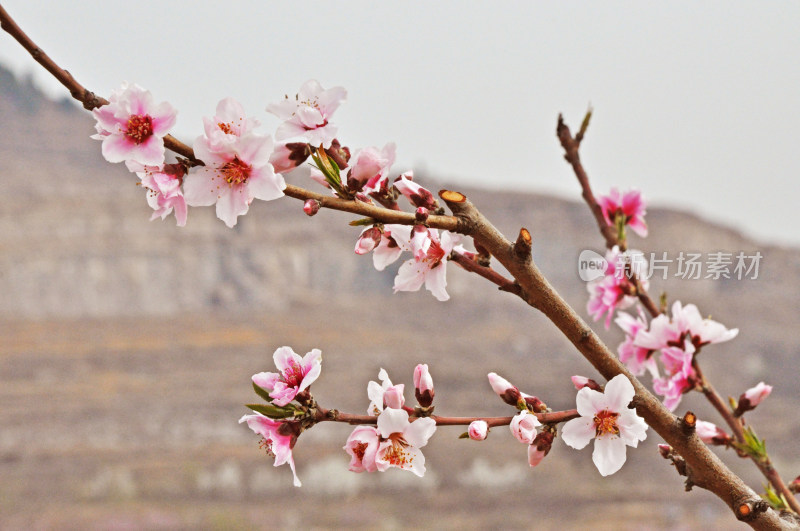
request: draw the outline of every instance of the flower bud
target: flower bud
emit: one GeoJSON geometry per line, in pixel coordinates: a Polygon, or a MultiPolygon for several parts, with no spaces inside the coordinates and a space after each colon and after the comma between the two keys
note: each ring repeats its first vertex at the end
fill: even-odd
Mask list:
{"type": "Polygon", "coordinates": [[[348,147],[342,147],[338,139],[333,139],[330,148],[325,149],[326,154],[335,161],[338,167],[342,170],[347,168],[350,157],[350,151],[348,147]]]}
{"type": "Polygon", "coordinates": [[[721,445],[728,446],[731,441],[731,437],[723,430],[714,424],[713,423],[700,420],[697,420],[696,425],[696,432],[700,439],[707,444],[714,445],[721,445]]]}
{"type": "Polygon", "coordinates": [[[495,373],[493,372],[488,374],[488,378],[491,386],[495,393],[503,399],[508,404],[516,407],[521,397],[520,391],[509,382],[495,373]]]}
{"type": "Polygon", "coordinates": [[[669,459],[672,452],[672,448],[670,445],[666,444],[659,444],[658,446],[658,450],[661,456],[665,459],[669,459]]]}
{"type": "Polygon", "coordinates": [[[365,254],[373,250],[380,242],[382,233],[378,227],[372,227],[367,229],[362,233],[357,241],[355,248],[355,253],[361,255],[365,254]]]}
{"type": "Polygon", "coordinates": [[[510,424],[510,429],[515,438],[524,444],[530,444],[533,442],[536,435],[536,427],[541,425],[541,424],[536,416],[525,410],[516,415],[512,420],[510,424]]]}
{"type": "Polygon", "coordinates": [[[602,392],[603,388],[595,381],[583,376],[575,375],[571,377],[571,379],[573,384],[577,390],[587,387],[598,392],[602,392]]]}
{"type": "Polygon", "coordinates": [[[528,448],[528,455],[529,465],[533,467],[537,466],[550,451],[554,437],[553,433],[549,431],[544,431],[536,435],[536,436],[532,443],[528,448]]]}
{"type": "Polygon", "coordinates": [[[789,483],[788,487],[791,492],[796,494],[800,492],[800,476],[796,477],[793,481],[789,483]]]}
{"type": "Polygon", "coordinates": [[[304,202],[303,209],[305,213],[309,216],[314,216],[319,211],[320,207],[320,201],[313,199],[309,199],[304,202]]]}
{"type": "Polygon", "coordinates": [[[521,396],[522,396],[527,407],[530,411],[537,412],[542,412],[547,409],[545,404],[541,400],[534,396],[527,395],[521,392],[521,396]]]}
{"type": "Polygon", "coordinates": [[[740,396],[738,404],[734,412],[734,416],[738,417],[746,412],[754,409],[764,399],[769,396],[772,390],[772,386],[768,385],[761,381],[760,383],[746,391],[740,396]]]}
{"type": "Polygon", "coordinates": [[[415,369],[413,378],[415,387],[415,396],[419,405],[422,407],[428,407],[432,404],[434,397],[434,387],[432,378],[429,372],[427,364],[418,364],[415,369]]]}
{"type": "Polygon", "coordinates": [[[480,420],[475,421],[471,422],[468,428],[468,432],[469,438],[473,440],[481,441],[487,438],[488,432],[488,425],[486,421],[480,420]]]}
{"type": "Polygon", "coordinates": [[[427,208],[423,207],[418,207],[415,212],[415,218],[418,223],[425,223],[429,216],[429,212],[427,208]]]}
{"type": "Polygon", "coordinates": [[[403,394],[404,388],[404,384],[397,384],[391,386],[386,389],[383,396],[384,402],[384,406],[393,409],[402,409],[405,403],[403,394]]]}

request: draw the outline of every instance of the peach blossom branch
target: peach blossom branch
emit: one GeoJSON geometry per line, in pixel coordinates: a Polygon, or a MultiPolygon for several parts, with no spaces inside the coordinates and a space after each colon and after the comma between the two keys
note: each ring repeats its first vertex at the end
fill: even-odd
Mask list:
{"type": "MultiPolygon", "coordinates": [[[[377,417],[370,415],[360,415],[344,413],[334,409],[319,408],[315,417],[316,422],[331,421],[348,423],[354,425],[366,424],[371,425],[377,423],[377,417]]],[[[467,426],[474,421],[483,420],[491,427],[509,425],[514,417],[510,416],[498,417],[449,417],[434,415],[429,416],[436,421],[437,426],[456,426],[460,425],[467,426]]],[[[580,416],[576,409],[562,411],[535,413],[539,421],[544,424],[555,424],[567,421],[580,416]]]]}

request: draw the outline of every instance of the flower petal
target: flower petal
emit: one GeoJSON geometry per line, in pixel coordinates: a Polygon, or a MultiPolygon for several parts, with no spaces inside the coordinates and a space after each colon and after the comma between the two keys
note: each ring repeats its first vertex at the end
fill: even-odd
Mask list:
{"type": "Polygon", "coordinates": [[[596,439],[592,457],[593,461],[601,475],[606,476],[612,474],[621,469],[626,459],[626,446],[623,440],[619,438],[610,436],[604,436],[596,439]]]}

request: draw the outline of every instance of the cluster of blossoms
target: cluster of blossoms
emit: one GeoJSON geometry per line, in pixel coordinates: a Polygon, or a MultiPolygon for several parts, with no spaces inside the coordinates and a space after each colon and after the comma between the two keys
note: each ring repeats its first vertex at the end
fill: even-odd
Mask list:
{"type": "MultiPolygon", "coordinates": [[[[186,225],[188,206],[216,206],[216,216],[230,227],[236,226],[239,217],[247,213],[254,198],[269,201],[283,196],[286,185],[284,177],[311,158],[310,177],[330,189],[339,197],[370,203],[376,202],[388,208],[399,209],[396,200],[402,194],[416,210],[417,224],[413,226],[373,224],[363,231],[356,244],[356,253],[365,254],[373,250],[375,269],[382,270],[397,260],[405,250],[413,256],[401,265],[394,283],[394,291],[418,291],[423,285],[440,301],[448,300],[445,265],[452,252],[467,253],[458,243],[458,235],[426,227],[428,214],[442,212],[432,193],[417,183],[409,171],[390,180],[390,170],[396,158],[396,147],[392,142],[381,148],[367,146],[353,154],[336,139],[337,128],[330,119],[347,96],[343,87],[325,89],[314,79],[303,84],[294,98],[287,97],[266,109],[281,120],[275,134],[278,144],[274,144],[271,136],[258,134],[255,130],[260,124],[256,119],[247,116],[241,104],[229,97],[219,102],[214,117],[204,117],[204,135],[197,137],[192,147],[200,166],[185,160],[166,164],[164,138],[175,123],[176,111],[167,103],[155,104],[151,93],[138,86],[125,84],[111,95],[109,103],[93,111],[97,121],[95,139],[102,140],[102,153],[109,162],[125,162],[129,170],[136,173],[147,192],[147,200],[154,212],[151,219],[164,218],[174,212],[178,226],[186,225]]],[[[319,210],[319,202],[309,199],[304,207],[307,214],[313,215],[319,210]]]]}
{"type": "Polygon", "coordinates": [[[618,349],[620,358],[636,376],[648,371],[652,375],[655,391],[664,396],[664,404],[673,411],[680,402],[682,395],[696,388],[700,383],[696,367],[696,358],[703,346],[710,344],[723,342],[733,339],[738,333],[738,329],[727,329],[721,323],[702,317],[696,306],[692,304],[684,306],[677,300],[671,308],[671,316],[662,314],[652,320],[648,326],[643,311],[635,318],[622,312],[616,321],[626,334],[625,339],[618,349]],[[660,374],[655,355],[660,352],[659,358],[665,374],[660,374]]]}
{"type": "MultiPolygon", "coordinates": [[[[427,364],[418,364],[414,371],[413,380],[417,404],[413,409],[405,404],[404,384],[394,384],[384,369],[379,369],[378,382],[370,381],[367,386],[368,405],[366,416],[350,415],[322,408],[316,402],[309,388],[321,374],[321,352],[316,348],[301,357],[289,347],[280,347],[272,356],[278,372],[262,372],[252,376],[253,389],[267,404],[247,404],[254,412],[239,419],[262,437],[261,446],[274,460],[275,467],[288,463],[293,473],[295,486],[302,486],[297,476],[292,451],[301,433],[322,421],[335,420],[359,424],[353,429],[343,448],[350,458],[349,470],[357,473],[383,471],[393,468],[409,471],[422,478],[426,470],[422,449],[437,430],[437,417],[433,417],[434,384],[427,364]]],[[[542,424],[537,415],[551,412],[539,398],[524,393],[495,372],[488,375],[490,386],[503,401],[520,411],[509,419],[450,418],[441,421],[450,424],[469,424],[467,432],[461,437],[480,441],[487,438],[490,420],[496,425],[508,423],[512,436],[528,447],[528,462],[531,467],[537,466],[549,452],[557,433],[556,423],[569,419],[564,426],[562,436],[566,444],[579,450],[593,438],[597,439],[593,459],[602,475],[613,474],[625,463],[626,445],[635,447],[645,436],[646,424],[628,406],[634,393],[631,383],[623,376],[617,376],[608,383],[605,392],[595,382],[576,376],[573,381],[578,389],[577,412],[563,412],[560,420],[542,424]]]]}
{"type": "MultiPolygon", "coordinates": [[[[704,345],[727,341],[737,336],[738,329],[727,329],[724,325],[710,319],[704,319],[694,304],[683,306],[679,300],[673,304],[670,315],[660,314],[649,323],[641,306],[637,306],[637,316],[621,311],[635,305],[640,290],[645,291],[649,288],[646,260],[638,259],[642,252],[630,250],[623,252],[616,246],[606,252],[606,268],[602,277],[587,283],[590,296],[586,309],[595,321],[605,317],[605,327],[609,328],[612,318],[625,334],[625,338],[618,348],[619,357],[636,377],[648,372],[652,377],[655,391],[664,397],[664,403],[671,411],[677,407],[683,395],[701,385],[696,363],[697,356],[704,345]],[[659,368],[663,366],[663,375],[659,368]]],[[[642,237],[648,236],[644,217],[646,210],[644,201],[638,189],[625,192],[612,188],[608,196],[598,196],[598,202],[607,225],[616,227],[619,241],[625,241],[624,227],[628,226],[642,237]]],[[[740,415],[752,402],[743,395],[735,416],[740,415]]]]}
{"type": "MultiPolygon", "coordinates": [[[[624,375],[618,375],[608,382],[604,391],[592,380],[578,376],[573,376],[573,382],[578,390],[576,401],[578,417],[567,421],[563,426],[561,436],[567,445],[580,450],[595,438],[593,461],[601,475],[607,476],[620,470],[626,459],[626,446],[638,447],[638,442],[645,439],[647,426],[643,419],[628,407],[635,394],[632,384],[624,375]]],[[[531,467],[536,467],[549,452],[556,433],[555,427],[547,425],[538,434],[536,428],[542,426],[535,413],[548,411],[547,406],[536,397],[523,393],[515,386],[495,373],[489,373],[489,381],[494,391],[507,403],[521,409],[509,425],[515,438],[528,446],[528,460],[531,467]]],[[[470,427],[469,438],[482,441],[486,436],[485,426],[474,422],[470,427]]]]}
{"type": "MultiPolygon", "coordinates": [[[[421,417],[410,420],[409,414],[416,411],[405,406],[404,384],[392,384],[385,370],[381,369],[379,373],[380,384],[370,380],[367,390],[371,401],[367,413],[377,417],[377,426],[362,425],[355,428],[348,438],[344,450],[352,457],[348,469],[354,472],[367,472],[384,471],[393,468],[410,471],[421,478],[425,471],[425,458],[421,451],[436,430],[436,422],[430,417],[421,417]]],[[[416,367],[414,374],[415,392],[420,408],[417,412],[430,411],[434,394],[432,379],[426,365],[421,364],[416,367]]]]}

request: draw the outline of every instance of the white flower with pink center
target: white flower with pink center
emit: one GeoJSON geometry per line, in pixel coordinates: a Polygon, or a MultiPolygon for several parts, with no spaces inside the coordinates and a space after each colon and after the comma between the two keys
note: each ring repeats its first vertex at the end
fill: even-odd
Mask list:
{"type": "Polygon", "coordinates": [[[159,217],[163,220],[174,210],[177,226],[185,226],[187,217],[187,205],[181,187],[182,178],[184,174],[183,166],[179,164],[170,164],[162,166],[145,166],[130,160],[125,163],[130,171],[135,172],[141,180],[140,185],[147,190],[147,203],[154,211],[151,217],[151,221],[159,217]]]}
{"type": "Polygon", "coordinates": [[[602,476],[606,476],[614,473],[622,467],[626,459],[626,446],[637,447],[639,441],[645,441],[647,425],[642,418],[638,416],[634,410],[627,407],[635,395],[635,391],[630,381],[623,375],[617,375],[606,384],[604,392],[599,392],[586,387],[579,390],[576,397],[577,410],[581,417],[566,422],[562,429],[562,438],[567,445],[579,450],[585,447],[594,438],[593,461],[602,476]]]}
{"type": "Polygon", "coordinates": [[[287,97],[279,102],[268,105],[266,110],[283,120],[276,132],[276,140],[281,141],[291,139],[302,139],[314,147],[320,147],[329,148],[336,135],[337,127],[329,122],[333,113],[345,99],[347,94],[343,87],[334,87],[330,89],[323,89],[319,82],[312,79],[304,83],[294,98],[287,97]]]}
{"type": "Polygon", "coordinates": [[[97,133],[90,138],[102,141],[102,154],[107,161],[114,163],[130,160],[149,166],[159,166],[164,163],[165,151],[163,139],[175,123],[177,114],[174,108],[167,102],[155,104],[151,93],[135,84],[131,85],[124,83],[121,88],[113,92],[109,99],[110,103],[91,111],[97,121],[95,126],[97,133]]]}
{"type": "Polygon", "coordinates": [[[292,471],[294,478],[294,487],[300,487],[301,483],[296,475],[295,465],[292,454],[292,449],[296,441],[296,436],[289,434],[283,434],[282,431],[290,431],[283,428],[287,423],[274,420],[267,417],[259,413],[248,415],[244,415],[239,421],[239,423],[246,422],[252,431],[262,436],[263,440],[261,445],[267,452],[267,453],[275,458],[274,466],[279,466],[288,463],[292,471]]]}
{"type": "Polygon", "coordinates": [[[724,342],[735,338],[738,334],[738,329],[728,329],[720,323],[709,319],[704,319],[695,304],[689,304],[684,307],[679,300],[672,305],[672,317],[662,314],[652,320],[649,329],[640,331],[633,342],[638,346],[655,350],[671,346],[681,346],[687,338],[698,348],[707,344],[724,342]]]}
{"type": "Polygon", "coordinates": [[[199,137],[194,144],[195,155],[204,162],[205,166],[195,168],[185,177],[184,192],[188,206],[208,206],[216,204],[216,215],[230,227],[236,226],[238,216],[246,214],[253,199],[272,200],[281,197],[286,186],[283,177],[275,172],[269,161],[272,153],[272,138],[249,133],[228,144],[220,145],[220,151],[211,151],[207,138],[199,137]]]}
{"type": "Polygon", "coordinates": [[[356,427],[348,438],[346,444],[343,448],[351,457],[349,466],[349,470],[357,473],[364,472],[374,472],[378,470],[376,459],[380,441],[380,433],[375,427],[362,425],[356,427]]]}
{"type": "Polygon", "coordinates": [[[280,372],[262,372],[252,376],[253,383],[266,390],[276,406],[284,406],[295,399],[296,395],[308,388],[319,376],[321,372],[321,353],[320,349],[314,349],[302,357],[294,352],[291,347],[285,346],[276,350],[273,355],[274,363],[280,372]]]}
{"type": "Polygon", "coordinates": [[[392,264],[399,258],[403,251],[410,250],[408,243],[411,237],[412,227],[404,225],[389,224],[384,226],[380,241],[373,251],[373,264],[377,271],[383,271],[387,266],[392,264]]]}
{"type": "MultiPolygon", "coordinates": [[[[459,240],[459,236],[443,230],[440,241],[438,230],[429,228],[428,232],[430,243],[425,253],[418,258],[414,258],[402,264],[395,279],[394,286],[395,293],[399,291],[418,291],[423,284],[439,301],[445,301],[449,299],[446,289],[446,264],[447,258],[459,240]]],[[[411,249],[411,241],[397,232],[394,237],[403,248],[411,249]]]]}
{"type": "Polygon", "coordinates": [[[394,385],[390,379],[386,370],[381,368],[378,376],[381,381],[380,384],[374,381],[368,383],[367,391],[368,397],[371,401],[367,411],[368,414],[378,416],[386,408],[392,408],[399,409],[403,407],[405,403],[404,398],[404,384],[400,384],[394,385]]]}
{"type": "Polygon", "coordinates": [[[629,225],[633,231],[642,237],[646,237],[648,233],[648,229],[644,219],[646,212],[646,207],[645,202],[639,190],[632,190],[621,193],[617,188],[612,187],[608,196],[598,196],[597,201],[601,208],[605,220],[609,225],[614,226],[619,218],[624,225],[629,225]]]}
{"type": "Polygon", "coordinates": [[[260,124],[256,119],[247,117],[241,104],[233,98],[225,98],[218,103],[214,117],[203,117],[206,141],[209,151],[216,151],[224,150],[239,138],[249,133],[260,124]]]}
{"type": "Polygon", "coordinates": [[[536,436],[536,428],[542,425],[536,416],[527,410],[523,410],[513,418],[509,425],[512,435],[519,441],[524,444],[531,444],[536,436]]]}
{"type": "Polygon", "coordinates": [[[387,408],[378,416],[377,427],[381,440],[376,458],[377,469],[381,472],[393,467],[410,471],[422,478],[425,472],[425,459],[420,449],[425,446],[430,438],[436,430],[436,422],[430,418],[419,418],[409,423],[409,416],[406,410],[387,408]]]}

